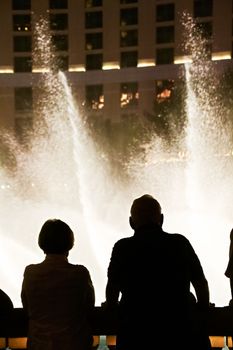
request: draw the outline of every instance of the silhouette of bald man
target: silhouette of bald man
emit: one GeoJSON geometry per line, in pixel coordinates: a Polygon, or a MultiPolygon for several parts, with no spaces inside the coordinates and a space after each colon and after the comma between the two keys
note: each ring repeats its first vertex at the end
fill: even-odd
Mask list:
{"type": "Polygon", "coordinates": [[[164,232],[162,228],[164,218],[162,212],[160,203],[150,195],[146,194],[133,201],[129,221],[134,232],[133,236],[121,239],[115,243],[108,268],[108,279],[106,289],[106,307],[112,309],[119,304],[116,350],[160,349],[188,350],[205,350],[210,348],[209,338],[204,331],[195,329],[192,310],[207,310],[209,306],[209,288],[200,261],[188,239],[181,234],[164,232]],[[192,284],[197,298],[189,291],[192,284]]]}

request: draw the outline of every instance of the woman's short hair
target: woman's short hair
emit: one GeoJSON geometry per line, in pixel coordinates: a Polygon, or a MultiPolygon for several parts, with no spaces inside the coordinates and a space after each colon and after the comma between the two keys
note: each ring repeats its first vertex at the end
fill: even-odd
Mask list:
{"type": "Polygon", "coordinates": [[[57,219],[48,219],[43,225],[41,229],[39,234],[38,241],[39,247],[43,250],[45,254],[63,254],[69,251],[73,247],[74,243],[74,236],[73,232],[70,227],[66,223],[61,220],[57,219]]]}

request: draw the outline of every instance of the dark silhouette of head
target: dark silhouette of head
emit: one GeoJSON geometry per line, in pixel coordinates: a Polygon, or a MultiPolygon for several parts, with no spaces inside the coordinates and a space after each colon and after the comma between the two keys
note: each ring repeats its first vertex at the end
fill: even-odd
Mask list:
{"type": "Polygon", "coordinates": [[[137,229],[143,226],[157,225],[161,227],[162,227],[163,221],[163,216],[159,202],[149,194],[146,194],[134,200],[132,205],[131,208],[130,224],[133,229],[137,229]]]}
{"type": "Polygon", "coordinates": [[[73,232],[69,226],[64,222],[58,219],[48,219],[43,225],[41,229],[39,234],[38,241],[39,247],[43,250],[45,254],[68,254],[69,250],[73,247],[74,243],[74,236],[73,232]]]}

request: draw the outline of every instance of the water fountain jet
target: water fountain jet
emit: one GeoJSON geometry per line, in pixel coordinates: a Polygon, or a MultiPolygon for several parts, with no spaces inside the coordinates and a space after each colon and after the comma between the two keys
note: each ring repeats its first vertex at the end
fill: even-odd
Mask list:
{"type": "MultiPolygon", "coordinates": [[[[67,222],[76,234],[76,244],[70,255],[70,261],[84,264],[89,268],[96,290],[96,304],[98,305],[104,300],[107,266],[113,245],[116,240],[132,233],[128,223],[129,209],[133,199],[145,193],[150,193],[160,200],[165,216],[164,228],[171,232],[180,232],[189,238],[200,258],[210,285],[211,301],[219,305],[226,305],[230,297],[230,290],[228,281],[224,276],[228,255],[229,233],[231,228],[232,198],[231,174],[233,165],[232,157],[225,157],[226,150],[232,149],[232,144],[223,121],[224,109],[213,90],[217,83],[213,80],[206,84],[208,76],[214,76],[207,60],[201,61],[195,54],[200,43],[195,47],[193,38],[192,44],[193,60],[192,64],[186,67],[187,89],[186,107],[187,119],[186,129],[179,141],[179,149],[186,157],[179,157],[177,149],[170,149],[161,137],[153,136],[141,158],[141,153],[128,161],[128,182],[121,182],[112,175],[110,163],[93,139],[73,97],[71,88],[65,74],[48,69],[53,63],[50,46],[46,45],[35,50],[35,61],[37,66],[46,65],[42,76],[40,90],[44,91],[44,97],[38,103],[34,126],[27,149],[21,148],[12,137],[8,138],[8,146],[14,156],[16,165],[13,172],[9,172],[3,166],[0,170],[0,175],[2,187],[0,191],[2,206],[0,210],[1,244],[1,274],[2,287],[12,299],[15,306],[21,306],[20,291],[23,271],[25,266],[30,263],[41,261],[43,257],[37,245],[37,236],[42,223],[50,217],[57,217],[67,222]]],[[[38,31],[38,38],[49,38],[49,33],[43,31],[43,23],[39,22],[38,31]]],[[[39,40],[45,44],[51,41],[39,40]]],[[[190,22],[187,28],[193,28],[190,22]]]]}

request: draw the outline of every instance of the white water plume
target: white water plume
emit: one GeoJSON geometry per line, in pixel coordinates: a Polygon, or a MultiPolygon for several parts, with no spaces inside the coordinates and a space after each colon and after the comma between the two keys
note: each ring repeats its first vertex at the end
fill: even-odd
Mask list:
{"type": "Polygon", "coordinates": [[[104,300],[107,269],[112,247],[116,240],[133,233],[128,224],[129,211],[133,199],[145,193],[153,194],[161,203],[165,218],[164,229],[171,232],[180,232],[189,238],[199,256],[210,285],[211,301],[220,306],[227,304],[230,298],[229,282],[224,274],[228,258],[229,235],[232,224],[232,207],[233,189],[231,175],[233,170],[232,147],[227,126],[224,122],[224,107],[215,92],[216,85],[215,74],[207,59],[201,60],[201,39],[193,35],[194,24],[186,17],[185,26],[192,55],[192,63],[186,66],[186,107],[187,121],[184,135],[178,135],[170,147],[164,139],[155,136],[144,148],[143,157],[135,157],[128,161],[129,181],[121,181],[113,175],[108,158],[92,138],[84,118],[73,97],[72,88],[65,74],[56,71],[54,54],[50,46],[49,34],[41,21],[37,27],[38,40],[46,45],[39,44],[35,51],[35,62],[44,71],[39,86],[35,87],[40,97],[36,103],[34,126],[26,149],[17,144],[13,137],[7,136],[9,149],[14,156],[14,170],[10,172],[3,167],[0,170],[1,187],[0,192],[1,205],[0,212],[0,245],[2,289],[12,298],[15,306],[21,306],[20,293],[23,271],[27,264],[39,262],[44,258],[37,244],[37,236],[44,221],[54,216],[68,222],[75,234],[75,245],[70,254],[70,260],[75,263],[83,263],[90,271],[96,291],[96,306],[104,300]]]}
{"type": "MultiPolygon", "coordinates": [[[[72,94],[72,90],[64,73],[58,72],[54,68],[47,67],[42,75],[38,89],[41,97],[36,103],[34,127],[26,148],[19,145],[13,138],[8,137],[8,146],[14,155],[15,167],[13,171],[8,173],[1,169],[2,189],[0,193],[2,205],[0,214],[1,240],[1,261],[5,268],[2,268],[1,279],[4,283],[3,290],[9,294],[13,301],[15,306],[21,306],[20,295],[21,282],[25,265],[43,260],[43,255],[37,245],[37,236],[44,221],[52,217],[56,217],[68,222],[75,234],[75,245],[70,254],[71,261],[75,263],[83,263],[90,271],[96,291],[96,304],[99,305],[104,300],[107,266],[113,244],[117,238],[126,231],[121,228],[128,227],[128,218],[121,224],[120,216],[123,211],[127,211],[120,184],[117,186],[116,181],[111,175],[107,159],[90,137],[85,121],[80,114],[72,94]]],[[[40,56],[45,58],[44,62],[48,62],[55,65],[55,61],[50,59],[50,46],[42,46],[40,56]]],[[[38,35],[44,37],[46,30],[46,24],[42,21],[37,27],[38,35]]]]}
{"type": "Polygon", "coordinates": [[[202,265],[210,286],[210,300],[218,306],[227,305],[231,297],[229,281],[224,274],[227,265],[230,239],[229,234],[233,225],[232,216],[232,206],[233,191],[232,180],[233,166],[231,128],[225,117],[229,114],[217,93],[218,79],[214,65],[208,57],[207,42],[193,20],[188,14],[184,14],[183,21],[186,48],[190,55],[191,63],[187,63],[184,68],[184,74],[186,89],[185,95],[186,123],[184,135],[180,135],[179,144],[174,140],[174,147],[168,148],[166,140],[155,137],[147,147],[147,151],[140,160],[133,159],[132,168],[135,175],[135,183],[142,192],[152,193],[157,196],[162,205],[165,217],[164,228],[171,232],[178,232],[184,234],[191,242],[200,258],[202,265]]]}

